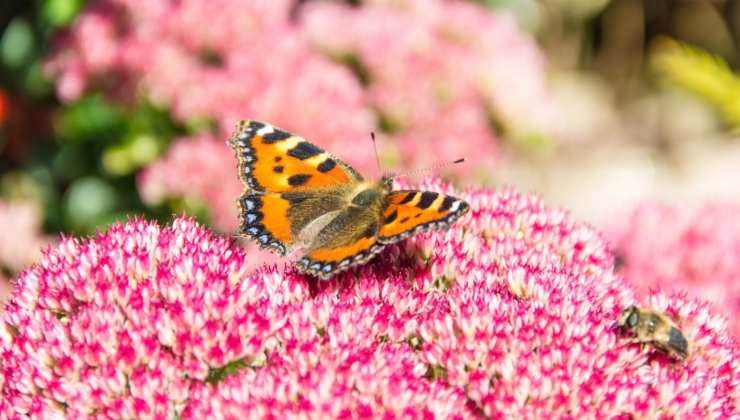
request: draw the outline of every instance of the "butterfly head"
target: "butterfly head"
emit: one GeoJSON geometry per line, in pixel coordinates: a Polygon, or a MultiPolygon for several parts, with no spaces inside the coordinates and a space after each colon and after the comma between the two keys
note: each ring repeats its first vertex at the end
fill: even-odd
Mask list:
{"type": "Polygon", "coordinates": [[[381,178],[380,182],[379,182],[381,186],[388,190],[392,190],[393,181],[398,175],[394,173],[385,173],[381,178]]]}

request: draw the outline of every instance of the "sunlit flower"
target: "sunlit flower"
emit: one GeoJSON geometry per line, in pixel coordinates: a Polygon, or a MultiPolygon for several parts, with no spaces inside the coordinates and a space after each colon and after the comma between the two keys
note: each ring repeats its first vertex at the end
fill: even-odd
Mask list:
{"type": "MultiPolygon", "coordinates": [[[[481,189],[455,193],[469,202],[472,210],[449,230],[424,233],[386,250],[373,262],[323,283],[288,268],[266,266],[251,272],[246,267],[251,254],[187,219],[177,219],[167,228],[140,219],[116,225],[88,240],[67,239],[21,276],[3,317],[4,327],[0,332],[0,413],[76,417],[93,414],[129,418],[258,418],[313,417],[510,418],[694,417],[729,418],[738,415],[738,345],[728,337],[725,320],[686,296],[655,293],[639,302],[631,285],[613,272],[612,258],[597,232],[561,211],[546,207],[538,198],[506,190],[497,192],[481,189]],[[687,361],[673,361],[651,347],[631,344],[613,328],[620,309],[635,302],[672,316],[691,344],[687,361]]],[[[449,186],[433,181],[421,186],[434,191],[454,192],[449,186]]]]}

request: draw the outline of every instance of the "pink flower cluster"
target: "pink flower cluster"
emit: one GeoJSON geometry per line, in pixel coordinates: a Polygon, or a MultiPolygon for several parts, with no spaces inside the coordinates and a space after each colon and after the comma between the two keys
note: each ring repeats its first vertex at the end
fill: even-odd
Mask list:
{"type": "Polygon", "coordinates": [[[740,257],[740,205],[725,203],[712,204],[697,210],[684,210],[657,203],[646,203],[636,207],[628,217],[622,218],[622,222],[609,228],[609,238],[621,260],[620,273],[633,283],[642,295],[654,288],[685,290],[691,295],[713,303],[718,310],[730,319],[730,329],[736,337],[740,337],[740,257]]]}
{"type": "MultiPolygon", "coordinates": [[[[3,316],[4,325],[0,332],[0,416],[167,418],[501,418],[657,418],[730,418],[739,414],[740,369],[738,344],[729,338],[725,321],[702,304],[680,295],[670,296],[657,292],[639,303],[630,284],[613,273],[612,259],[598,233],[561,211],[546,208],[539,199],[507,190],[496,192],[483,189],[457,193],[471,204],[471,212],[447,231],[428,232],[388,248],[369,264],[327,282],[301,276],[293,270],[267,266],[252,272],[246,269],[251,254],[183,217],[165,228],[139,219],[113,226],[106,232],[85,240],[66,239],[22,275],[3,316]],[[613,328],[621,308],[634,302],[672,315],[690,342],[692,352],[686,361],[672,361],[649,346],[632,345],[613,328]]],[[[435,191],[452,192],[448,186],[432,181],[422,187],[435,191]]]]}
{"type": "Polygon", "coordinates": [[[540,134],[550,130],[553,109],[545,83],[544,60],[532,39],[522,33],[512,15],[492,13],[471,2],[416,0],[365,0],[362,7],[354,7],[342,2],[310,2],[303,14],[304,30],[315,45],[336,57],[357,60],[367,74],[369,100],[395,132],[401,154],[407,166],[427,166],[443,158],[467,157],[469,161],[467,168],[457,167],[458,171],[487,167],[495,162],[497,155],[496,139],[491,126],[491,112],[512,132],[525,131],[540,134]]]}

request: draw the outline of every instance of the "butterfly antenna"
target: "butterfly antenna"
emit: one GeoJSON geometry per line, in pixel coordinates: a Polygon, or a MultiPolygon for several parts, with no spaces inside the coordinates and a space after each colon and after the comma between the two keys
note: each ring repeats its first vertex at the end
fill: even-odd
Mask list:
{"type": "Polygon", "coordinates": [[[453,161],[449,161],[443,162],[439,161],[428,167],[418,169],[403,173],[397,175],[400,176],[412,176],[427,172],[432,172],[430,171],[438,170],[445,167],[456,164],[462,163],[466,160],[464,158],[460,158],[453,161]]]}
{"type": "Polygon", "coordinates": [[[376,163],[378,168],[378,171],[382,173],[381,163],[380,161],[379,154],[377,148],[377,144],[375,134],[376,133],[372,132],[370,133],[373,145],[375,155],[376,159],[376,163]]]}

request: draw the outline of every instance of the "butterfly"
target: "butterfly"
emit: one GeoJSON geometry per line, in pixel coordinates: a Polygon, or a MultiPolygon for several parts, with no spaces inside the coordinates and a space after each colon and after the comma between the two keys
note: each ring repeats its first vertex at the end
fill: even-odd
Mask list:
{"type": "Polygon", "coordinates": [[[300,137],[265,123],[254,121],[241,121],[229,141],[236,154],[238,162],[238,175],[246,187],[238,200],[240,224],[238,234],[252,238],[263,248],[267,248],[282,256],[300,249],[304,255],[294,263],[300,272],[326,279],[353,266],[366,263],[388,245],[430,228],[444,229],[468,211],[469,206],[463,200],[435,192],[411,190],[392,190],[392,176],[384,176],[380,181],[367,181],[349,165],[300,137]]]}

